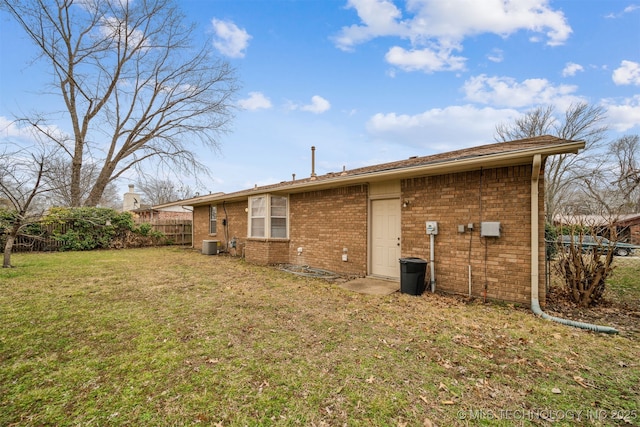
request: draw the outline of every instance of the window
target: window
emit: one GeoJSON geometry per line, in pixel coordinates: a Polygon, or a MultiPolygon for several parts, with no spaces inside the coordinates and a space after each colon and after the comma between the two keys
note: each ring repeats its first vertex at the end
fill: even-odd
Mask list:
{"type": "Polygon", "coordinates": [[[209,233],[212,234],[216,234],[217,230],[217,206],[211,204],[210,209],[210,229],[209,233]]]}
{"type": "Polygon", "coordinates": [[[281,238],[287,238],[288,201],[287,197],[281,196],[270,196],[267,195],[254,197],[250,199],[249,218],[250,237],[281,238]]]}
{"type": "Polygon", "coordinates": [[[271,213],[270,217],[271,221],[271,238],[287,238],[287,197],[277,197],[273,196],[271,199],[271,213]]]}
{"type": "Polygon", "coordinates": [[[251,230],[250,237],[265,237],[266,205],[266,197],[262,196],[260,197],[256,197],[251,199],[251,203],[250,216],[251,230]]]}

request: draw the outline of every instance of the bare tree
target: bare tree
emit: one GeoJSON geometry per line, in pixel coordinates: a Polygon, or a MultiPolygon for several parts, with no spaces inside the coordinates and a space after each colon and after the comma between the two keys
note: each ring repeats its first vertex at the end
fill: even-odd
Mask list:
{"type": "Polygon", "coordinates": [[[41,217],[42,209],[37,209],[38,206],[43,207],[47,204],[37,203],[44,193],[51,191],[53,187],[49,186],[46,177],[49,171],[48,166],[48,160],[52,155],[43,149],[36,154],[28,149],[10,153],[6,151],[0,155],[0,197],[9,201],[12,218],[6,232],[6,238],[3,255],[3,268],[11,267],[11,256],[13,247],[17,237],[23,228],[41,217]]]}
{"type": "Polygon", "coordinates": [[[192,46],[194,26],[185,25],[183,15],[171,0],[111,1],[107,0],[0,0],[0,6],[8,10],[39,49],[41,59],[48,62],[54,81],[53,92],[62,98],[66,117],[72,130],[70,135],[53,134],[37,114],[24,118],[52,143],[63,149],[70,165],[69,198],[71,206],[95,206],[109,184],[133,168],[138,168],[152,159],[167,163],[186,174],[207,171],[190,148],[190,144],[201,144],[211,149],[218,149],[220,135],[226,131],[233,116],[232,98],[237,90],[235,72],[228,63],[214,58],[210,42],[197,49],[192,46]],[[94,179],[87,193],[83,188],[83,180],[90,176],[94,179]]]}
{"type": "Polygon", "coordinates": [[[512,124],[499,124],[496,128],[496,141],[506,141],[520,139],[550,134],[568,140],[585,140],[585,148],[579,155],[567,154],[556,155],[548,158],[545,164],[545,208],[547,220],[552,223],[553,218],[560,208],[561,202],[567,195],[574,183],[583,181],[592,169],[587,165],[591,153],[600,147],[606,135],[607,127],[602,124],[605,117],[603,108],[590,106],[586,103],[581,102],[570,105],[562,118],[556,118],[554,114],[555,110],[553,106],[539,107],[527,113],[512,124]]]}
{"type": "MultiPolygon", "coordinates": [[[[70,181],[72,165],[67,157],[58,156],[49,160],[49,172],[45,178],[50,181],[52,189],[48,198],[51,206],[66,207],[73,207],[73,202],[71,191],[72,186],[70,181]]],[[[80,182],[80,194],[81,200],[86,200],[91,190],[99,175],[100,170],[96,164],[88,162],[83,167],[80,182]]],[[[122,205],[115,182],[110,182],[105,188],[98,204],[103,207],[119,208],[122,205]]]]}
{"type": "Polygon", "coordinates": [[[626,135],[612,142],[606,154],[602,156],[596,167],[593,168],[590,175],[585,177],[584,184],[588,196],[597,201],[601,212],[590,212],[602,214],[616,215],[639,212],[640,206],[640,137],[636,135],[626,135]]]}
{"type": "Polygon", "coordinates": [[[143,177],[136,183],[136,187],[144,194],[144,200],[151,205],[157,205],[174,201],[191,197],[193,196],[193,190],[187,185],[183,185],[179,183],[175,183],[168,179],[162,179],[148,175],[143,177]]]}
{"type": "Polygon", "coordinates": [[[612,183],[620,194],[624,207],[625,213],[634,213],[640,210],[640,143],[640,137],[637,135],[625,135],[612,143],[609,152],[613,158],[616,166],[610,170],[615,173],[616,171],[618,175],[612,183]]]}

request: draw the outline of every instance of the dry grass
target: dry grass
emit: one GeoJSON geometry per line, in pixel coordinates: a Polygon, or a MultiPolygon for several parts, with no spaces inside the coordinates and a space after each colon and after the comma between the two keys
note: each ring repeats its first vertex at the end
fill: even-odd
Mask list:
{"type": "Polygon", "coordinates": [[[601,335],[536,319],[528,310],[506,305],[488,305],[430,293],[419,297],[397,294],[382,297],[351,293],[323,280],[298,277],[275,269],[247,265],[240,259],[205,256],[191,250],[163,248],[82,253],[18,254],[12,260],[19,268],[0,271],[0,310],[3,325],[0,344],[0,425],[304,425],[410,425],[640,425],[640,345],[634,334],[601,335]]]}

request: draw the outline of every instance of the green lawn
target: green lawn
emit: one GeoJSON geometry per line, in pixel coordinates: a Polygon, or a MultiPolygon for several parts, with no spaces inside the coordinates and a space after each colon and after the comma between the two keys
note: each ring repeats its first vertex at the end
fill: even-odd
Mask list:
{"type": "MultiPolygon", "coordinates": [[[[291,275],[273,268],[251,266],[236,258],[205,256],[191,250],[171,248],[13,255],[14,269],[0,269],[0,425],[157,426],[208,425],[233,426],[289,425],[297,426],[550,425],[640,425],[640,345],[635,334],[603,335],[537,319],[530,311],[504,304],[484,304],[447,296],[428,294],[418,297],[400,294],[381,297],[350,293],[329,282],[291,275]]],[[[612,287],[629,297],[640,296],[639,284],[631,276],[612,287]]]]}

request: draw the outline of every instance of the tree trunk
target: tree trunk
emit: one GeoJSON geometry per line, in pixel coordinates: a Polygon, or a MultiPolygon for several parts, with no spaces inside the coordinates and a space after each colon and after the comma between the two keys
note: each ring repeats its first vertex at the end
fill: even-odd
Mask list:
{"type": "Polygon", "coordinates": [[[3,264],[3,268],[12,268],[11,263],[10,259],[11,259],[12,250],[15,240],[15,234],[14,236],[13,231],[12,229],[12,233],[7,236],[7,238],[4,249],[3,264]]]}
{"type": "Polygon", "coordinates": [[[84,203],[84,206],[91,207],[96,207],[100,201],[109,182],[114,169],[111,162],[105,164],[92,187],[90,192],[87,198],[84,203]]]}

